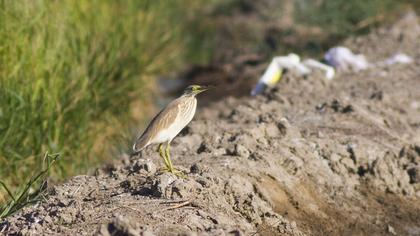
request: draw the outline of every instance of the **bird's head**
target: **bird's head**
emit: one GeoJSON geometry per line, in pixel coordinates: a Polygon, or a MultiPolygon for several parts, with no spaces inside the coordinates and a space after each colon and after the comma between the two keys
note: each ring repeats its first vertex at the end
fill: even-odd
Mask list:
{"type": "Polygon", "coordinates": [[[211,88],[210,86],[198,85],[189,85],[184,91],[184,96],[194,96],[211,88]]]}

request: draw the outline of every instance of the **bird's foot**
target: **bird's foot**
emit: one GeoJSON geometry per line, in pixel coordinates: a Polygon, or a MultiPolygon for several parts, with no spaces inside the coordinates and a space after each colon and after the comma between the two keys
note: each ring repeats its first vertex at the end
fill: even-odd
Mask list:
{"type": "Polygon", "coordinates": [[[183,172],[172,167],[168,167],[166,166],[159,169],[161,170],[159,171],[164,172],[168,172],[173,174],[180,178],[186,179],[187,177],[187,175],[183,172]]]}

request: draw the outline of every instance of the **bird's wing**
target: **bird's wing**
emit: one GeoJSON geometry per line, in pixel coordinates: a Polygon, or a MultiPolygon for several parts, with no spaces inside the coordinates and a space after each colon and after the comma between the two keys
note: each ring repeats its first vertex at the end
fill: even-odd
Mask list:
{"type": "Polygon", "coordinates": [[[169,127],[176,119],[178,115],[179,110],[179,106],[180,100],[176,99],[170,103],[154,117],[146,129],[140,137],[136,141],[133,147],[133,151],[137,152],[141,150],[146,147],[153,138],[158,134],[160,130],[163,130],[169,127]]]}

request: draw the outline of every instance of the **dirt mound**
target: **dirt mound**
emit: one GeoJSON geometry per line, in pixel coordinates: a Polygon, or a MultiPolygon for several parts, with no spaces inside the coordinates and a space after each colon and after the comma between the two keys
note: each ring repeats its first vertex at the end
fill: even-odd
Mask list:
{"type": "Polygon", "coordinates": [[[173,162],[187,173],[188,178],[183,179],[158,171],[161,161],[157,153],[150,148],[135,158],[122,157],[120,163],[98,170],[94,176],[77,176],[60,186],[54,187],[47,199],[0,223],[0,232],[4,234],[117,235],[297,235],[420,235],[420,79],[420,32],[418,23],[410,18],[409,30],[400,33],[400,37],[394,37],[395,27],[387,28],[363,38],[356,39],[358,48],[369,53],[369,58],[381,58],[400,49],[414,58],[415,63],[374,68],[356,73],[340,73],[333,81],[327,82],[317,75],[304,78],[288,73],[278,86],[255,98],[229,98],[201,110],[195,119],[173,143],[172,156],[173,162]],[[380,45],[386,40],[386,50],[380,45]]]}

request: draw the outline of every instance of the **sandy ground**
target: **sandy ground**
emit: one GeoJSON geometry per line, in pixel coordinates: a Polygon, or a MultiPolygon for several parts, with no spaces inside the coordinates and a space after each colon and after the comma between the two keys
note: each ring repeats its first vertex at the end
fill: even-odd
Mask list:
{"type": "MultiPolygon", "coordinates": [[[[369,60],[380,60],[398,52],[405,52],[416,60],[412,64],[378,67],[359,72],[342,72],[332,81],[325,81],[319,73],[305,78],[288,73],[276,87],[255,98],[228,98],[201,109],[193,121],[173,142],[172,157],[176,166],[187,173],[186,180],[157,170],[163,163],[152,147],[137,157],[122,156],[117,163],[100,169],[92,176],[76,176],[62,185],[53,187],[45,200],[24,210],[0,223],[0,234],[22,235],[256,235],[420,235],[420,27],[416,18],[408,17],[390,27],[383,28],[363,37],[350,39],[344,43],[357,52],[365,53],[369,60]]],[[[250,64],[243,67],[250,70],[259,66],[250,64]]]]}

